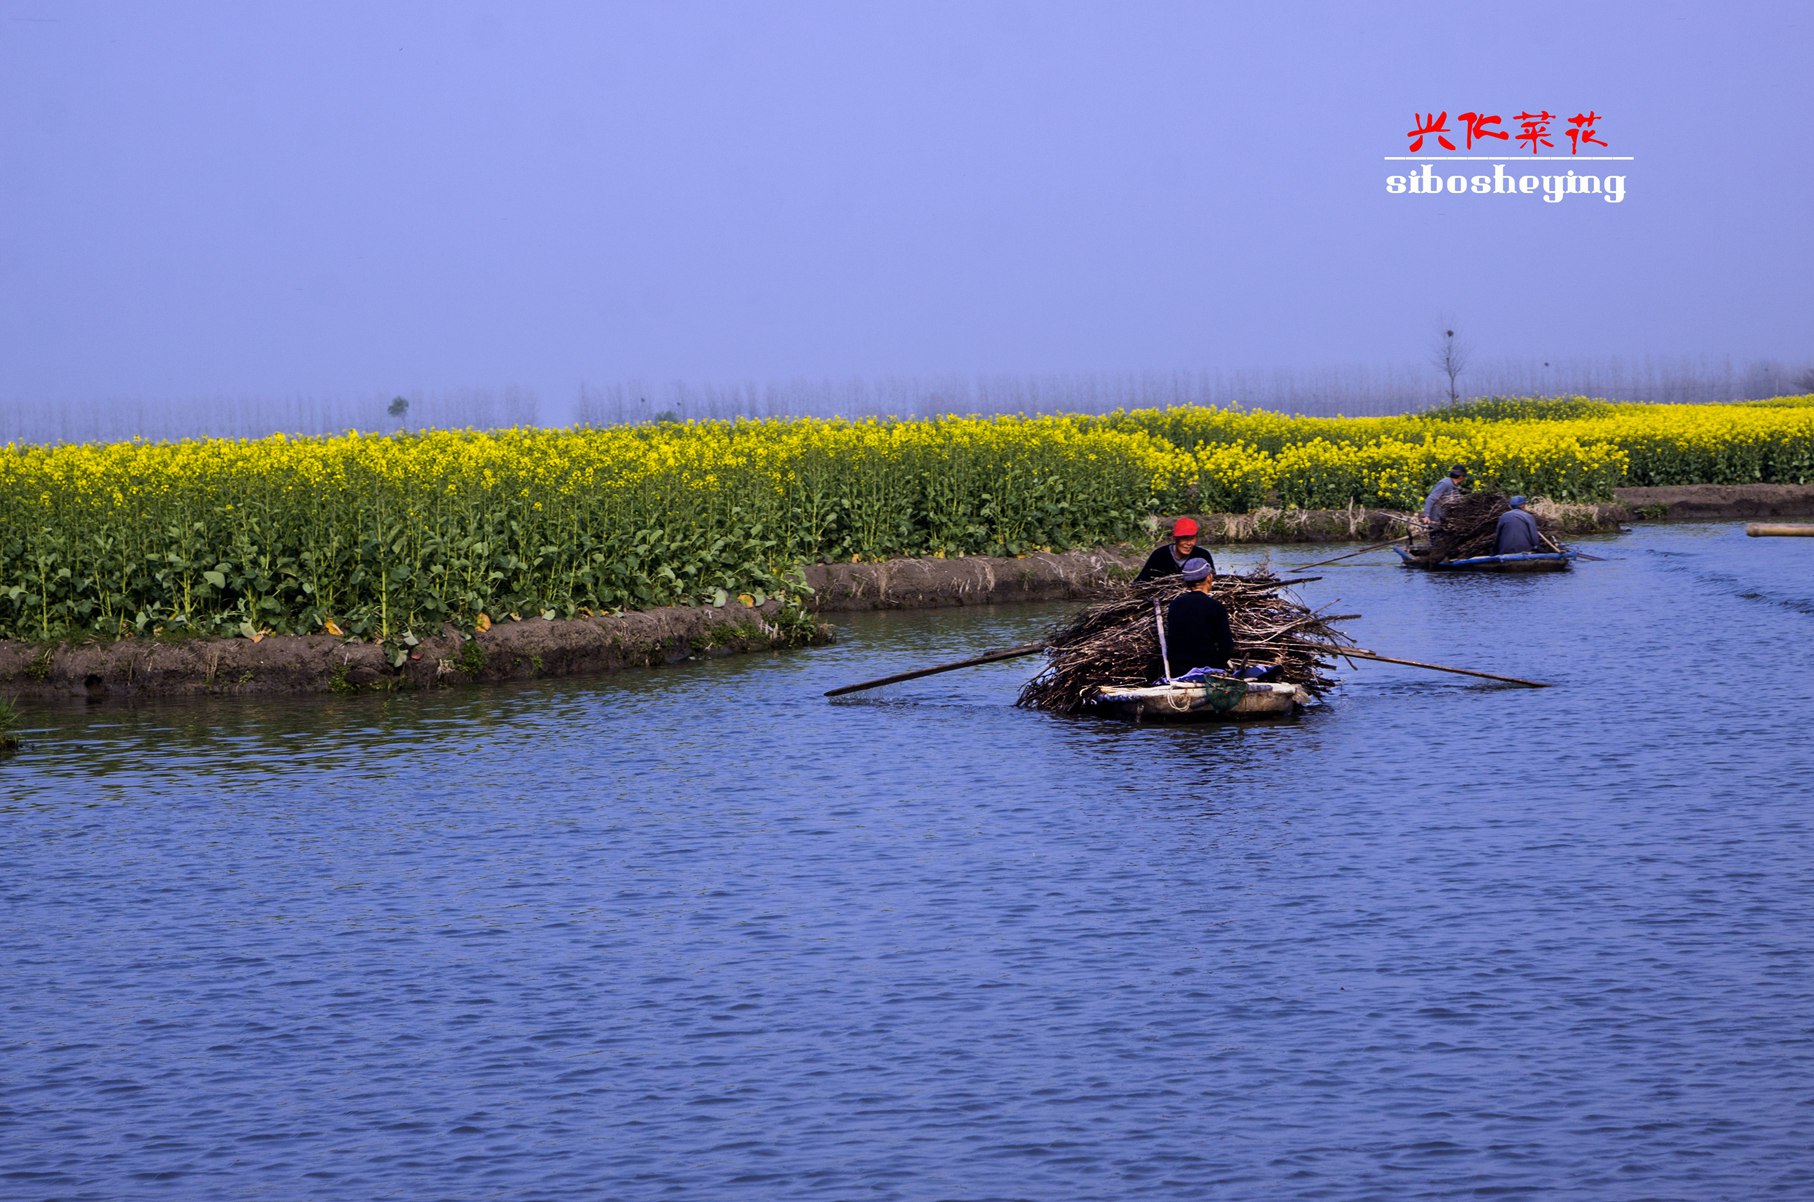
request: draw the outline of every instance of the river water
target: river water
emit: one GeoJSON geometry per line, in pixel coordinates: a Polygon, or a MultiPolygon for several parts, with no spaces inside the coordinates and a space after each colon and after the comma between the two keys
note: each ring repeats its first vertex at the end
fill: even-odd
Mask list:
{"type": "MultiPolygon", "coordinates": [[[[1814,1195],[1814,540],[1754,540],[1722,525],[1654,527],[1584,546],[1608,558],[1556,577],[1434,578],[1365,556],[1302,588],[1376,651],[1555,681],[1540,691],[1362,663],[1320,711],[1268,726],[1185,728],[1057,718],[1010,705],[1035,660],[1012,661],[826,702],[823,689],[1038,637],[1066,607],[1032,606],[854,616],[835,647],[620,675],[440,694],[26,711],[24,751],[0,770],[0,1196],[9,1199],[1419,1199],[1805,1199],[1814,1195]]],[[[1339,548],[1274,548],[1285,564],[1339,548]]],[[[1243,548],[1219,556],[1238,568],[1269,553],[1243,548]]]]}

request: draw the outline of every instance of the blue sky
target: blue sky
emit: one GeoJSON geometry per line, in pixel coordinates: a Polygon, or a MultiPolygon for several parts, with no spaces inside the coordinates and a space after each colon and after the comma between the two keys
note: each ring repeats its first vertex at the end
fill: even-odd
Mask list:
{"type": "Polygon", "coordinates": [[[1814,125],[1806,84],[1814,21],[1793,3],[1347,4],[779,3],[86,3],[81,0],[0,0],[1,404],[522,386],[557,404],[579,388],[631,377],[724,380],[839,375],[1120,371],[1421,362],[1438,319],[1461,328],[1478,354],[1511,357],[1726,355],[1814,362],[1814,125]],[[1506,117],[1535,106],[1565,117],[1593,109],[1627,199],[1387,195],[1414,113],[1483,109],[1506,117]]]}

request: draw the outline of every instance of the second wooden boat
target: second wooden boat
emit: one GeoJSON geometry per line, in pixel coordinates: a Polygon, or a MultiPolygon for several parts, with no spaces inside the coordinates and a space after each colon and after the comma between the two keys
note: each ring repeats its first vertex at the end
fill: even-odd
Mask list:
{"type": "Polygon", "coordinates": [[[1425,570],[1448,571],[1507,572],[1555,571],[1568,569],[1579,553],[1566,550],[1559,552],[1534,552],[1479,556],[1458,559],[1438,560],[1395,546],[1395,550],[1404,566],[1425,570]]]}

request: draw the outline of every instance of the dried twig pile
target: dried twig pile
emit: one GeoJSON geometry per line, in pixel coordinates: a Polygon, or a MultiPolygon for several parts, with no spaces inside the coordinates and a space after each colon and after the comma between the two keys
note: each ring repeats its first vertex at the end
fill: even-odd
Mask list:
{"type": "MultiPolygon", "coordinates": [[[[1452,497],[1442,508],[1443,527],[1431,537],[1431,546],[1438,561],[1484,556],[1495,554],[1497,519],[1510,508],[1507,495],[1495,492],[1477,491],[1452,497]]],[[[1537,518],[1540,531],[1554,543],[1558,532],[1554,522],[1532,515],[1537,518]]]]}
{"type": "MultiPolygon", "coordinates": [[[[1044,671],[1022,689],[1017,705],[1068,713],[1080,709],[1100,686],[1144,686],[1162,675],[1154,602],[1162,608],[1184,588],[1177,576],[1123,587],[1053,632],[1047,640],[1048,663],[1044,671]]],[[[1336,647],[1351,645],[1324,617],[1310,610],[1285,591],[1287,583],[1263,569],[1247,575],[1218,575],[1212,593],[1226,606],[1236,644],[1236,662],[1276,666],[1277,672],[1267,678],[1301,685],[1317,696],[1336,682],[1325,674],[1336,647]]]]}

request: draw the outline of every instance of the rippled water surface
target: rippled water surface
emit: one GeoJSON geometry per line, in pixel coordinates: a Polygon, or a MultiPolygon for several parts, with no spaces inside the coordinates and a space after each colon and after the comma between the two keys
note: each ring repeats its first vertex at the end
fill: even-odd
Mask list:
{"type": "MultiPolygon", "coordinates": [[[[0,1193],[6,1199],[1396,1199],[1498,1197],[1695,1200],[1814,1197],[1814,751],[1814,540],[1749,540],[1728,524],[1647,529],[1590,547],[1609,558],[1562,577],[1439,578],[1362,557],[1302,589],[1377,651],[1556,681],[1541,692],[1363,663],[1325,709],[1276,725],[1195,729],[1054,718],[1010,706],[1034,661],[1012,661],[826,702],[823,689],[1038,637],[1063,606],[870,615],[846,621],[837,647],[451,695],[26,711],[26,750],[0,768],[0,1193]]],[[[1284,563],[1334,550],[1277,548],[1284,563]]]]}

